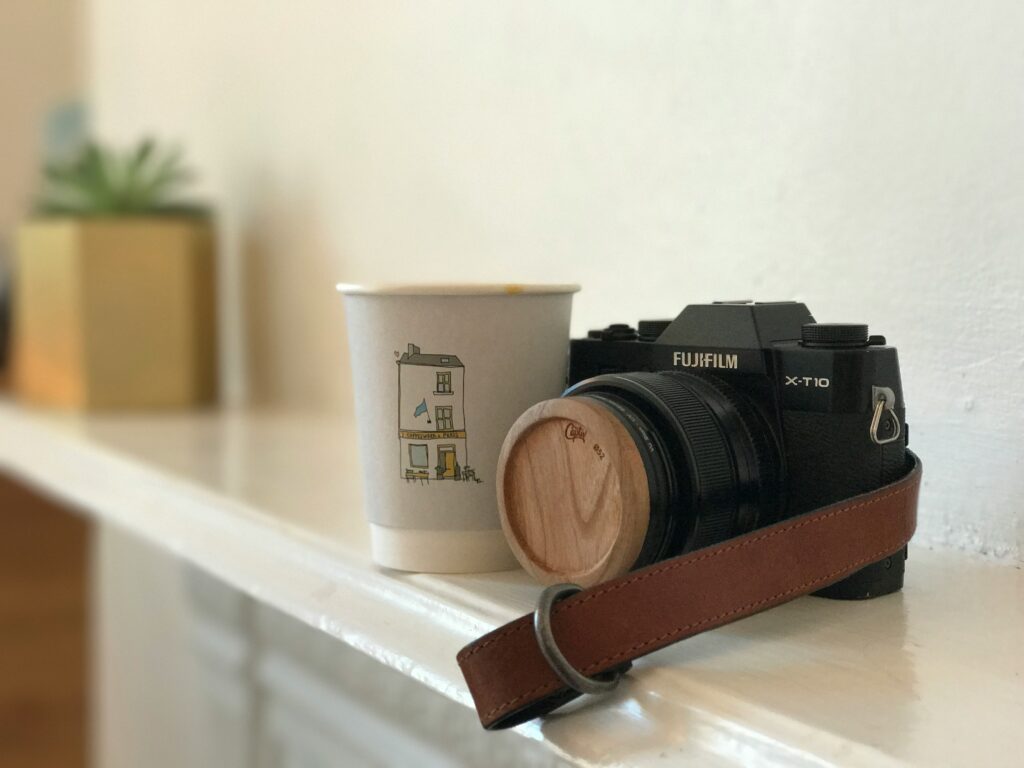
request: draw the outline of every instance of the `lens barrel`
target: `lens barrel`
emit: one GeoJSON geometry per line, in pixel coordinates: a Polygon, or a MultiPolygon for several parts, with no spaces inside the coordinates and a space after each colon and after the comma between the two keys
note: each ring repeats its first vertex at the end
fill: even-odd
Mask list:
{"type": "Polygon", "coordinates": [[[621,421],[635,441],[646,471],[650,496],[650,519],[644,543],[633,567],[640,567],[664,558],[709,545],[773,522],[778,515],[781,465],[780,450],[764,417],[746,397],[719,379],[679,372],[606,374],[581,382],[568,390],[563,397],[586,397],[605,406],[621,421]]]}

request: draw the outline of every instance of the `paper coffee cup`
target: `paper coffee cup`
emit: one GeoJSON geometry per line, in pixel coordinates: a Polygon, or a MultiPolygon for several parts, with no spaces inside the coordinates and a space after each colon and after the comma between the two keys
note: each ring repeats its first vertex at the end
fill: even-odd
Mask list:
{"type": "Polygon", "coordinates": [[[559,396],[565,387],[572,294],[580,289],[575,285],[410,285],[371,287],[338,284],[345,301],[365,502],[375,562],[399,570],[446,573],[500,570],[518,567],[502,533],[496,502],[496,467],[503,439],[516,418],[533,403],[559,396]]]}

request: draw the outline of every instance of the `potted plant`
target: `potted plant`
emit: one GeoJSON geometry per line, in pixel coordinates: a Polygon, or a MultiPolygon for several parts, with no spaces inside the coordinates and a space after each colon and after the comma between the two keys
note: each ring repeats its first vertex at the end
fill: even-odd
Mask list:
{"type": "Polygon", "coordinates": [[[122,153],[89,142],[68,161],[47,164],[35,214],[18,232],[13,295],[13,387],[19,398],[42,404],[91,409],[114,408],[177,407],[211,402],[215,394],[215,268],[210,217],[200,206],[182,204],[179,194],[190,178],[177,151],[163,150],[149,139],[122,153]]]}

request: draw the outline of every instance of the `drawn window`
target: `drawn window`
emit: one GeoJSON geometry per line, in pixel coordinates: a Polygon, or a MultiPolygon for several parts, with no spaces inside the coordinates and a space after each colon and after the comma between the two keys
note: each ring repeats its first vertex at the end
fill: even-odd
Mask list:
{"type": "Polygon", "coordinates": [[[449,431],[453,430],[452,406],[436,406],[435,413],[437,429],[444,431],[449,431]]]}
{"type": "Polygon", "coordinates": [[[438,372],[437,375],[436,392],[439,393],[451,394],[452,391],[451,386],[451,372],[438,372]]]}
{"type": "Polygon", "coordinates": [[[410,466],[425,468],[428,466],[428,449],[426,444],[409,444],[410,466]]]}

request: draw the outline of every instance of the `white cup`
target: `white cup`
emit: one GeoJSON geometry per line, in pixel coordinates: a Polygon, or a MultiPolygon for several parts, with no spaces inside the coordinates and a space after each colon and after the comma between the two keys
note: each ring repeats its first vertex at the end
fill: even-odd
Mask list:
{"type": "Polygon", "coordinates": [[[345,301],[366,509],[370,526],[373,557],[378,564],[399,570],[445,573],[503,570],[518,567],[502,533],[496,502],[496,466],[503,439],[515,419],[530,405],[560,395],[565,385],[572,295],[580,288],[575,285],[411,285],[371,287],[338,284],[345,301]]]}

